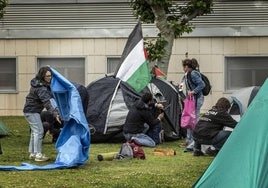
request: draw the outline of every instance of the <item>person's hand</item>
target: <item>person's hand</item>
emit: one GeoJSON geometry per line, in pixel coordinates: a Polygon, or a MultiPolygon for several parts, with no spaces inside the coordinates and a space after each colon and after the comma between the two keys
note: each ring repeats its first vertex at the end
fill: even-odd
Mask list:
{"type": "Polygon", "coordinates": [[[56,117],[56,121],[61,124],[62,123],[61,120],[60,116],[58,114],[56,117]]]}
{"type": "Polygon", "coordinates": [[[163,112],[158,115],[158,119],[161,121],[164,117],[164,113],[163,112]]]}
{"type": "Polygon", "coordinates": [[[195,94],[194,91],[188,91],[188,95],[191,96],[193,96],[195,94]]]}
{"type": "Polygon", "coordinates": [[[162,109],[163,110],[164,109],[164,105],[163,104],[157,103],[156,106],[158,109],[162,109]]]}

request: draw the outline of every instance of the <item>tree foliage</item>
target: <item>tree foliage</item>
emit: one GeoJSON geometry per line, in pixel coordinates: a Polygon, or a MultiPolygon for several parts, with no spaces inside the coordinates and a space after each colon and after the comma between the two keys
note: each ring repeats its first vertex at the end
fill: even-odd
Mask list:
{"type": "Polygon", "coordinates": [[[187,0],[183,1],[161,0],[131,0],[131,6],[133,9],[133,13],[135,17],[140,19],[143,23],[154,23],[159,30],[158,38],[151,40],[147,40],[145,46],[148,52],[151,61],[157,60],[168,64],[170,57],[174,39],[181,36],[184,33],[190,33],[193,29],[193,25],[189,22],[193,19],[199,16],[210,13],[212,12],[213,0],[187,0]]]}
{"type": "Polygon", "coordinates": [[[0,3],[0,18],[2,18],[5,12],[5,9],[7,5],[8,1],[6,0],[1,0],[0,3]]]}

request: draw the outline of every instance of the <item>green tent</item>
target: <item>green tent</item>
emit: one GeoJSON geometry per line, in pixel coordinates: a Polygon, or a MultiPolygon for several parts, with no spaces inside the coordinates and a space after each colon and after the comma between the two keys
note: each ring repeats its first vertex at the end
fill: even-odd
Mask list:
{"type": "Polygon", "coordinates": [[[8,129],[0,119],[0,136],[3,136],[8,135],[8,129]]]}
{"type": "Polygon", "coordinates": [[[193,187],[198,188],[268,188],[268,78],[265,82],[252,102],[235,129],[224,145],[223,147],[207,169],[193,186],[193,187]]]}

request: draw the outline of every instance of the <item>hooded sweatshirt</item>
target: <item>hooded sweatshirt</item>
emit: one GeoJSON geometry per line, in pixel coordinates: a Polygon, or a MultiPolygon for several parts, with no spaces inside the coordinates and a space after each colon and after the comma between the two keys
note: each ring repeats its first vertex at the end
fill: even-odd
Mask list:
{"type": "Polygon", "coordinates": [[[151,127],[152,127],[159,124],[160,122],[160,120],[159,119],[154,117],[151,108],[141,100],[140,100],[135,103],[135,104],[130,110],[127,115],[125,124],[123,127],[123,131],[124,133],[137,134],[142,133],[144,129],[144,124],[146,123],[151,127]]]}
{"type": "Polygon", "coordinates": [[[202,116],[200,118],[198,122],[193,131],[193,136],[194,138],[203,139],[210,139],[217,135],[220,131],[222,131],[225,126],[228,127],[234,128],[235,127],[237,123],[227,112],[219,111],[214,108],[207,112],[202,116]]]}
{"type": "Polygon", "coordinates": [[[28,95],[26,97],[26,102],[24,106],[23,112],[26,113],[41,113],[41,111],[45,108],[56,116],[57,112],[55,108],[51,105],[50,99],[53,98],[51,93],[49,84],[42,83],[41,81],[36,79],[37,78],[33,78],[30,83],[31,85],[30,91],[28,95]]]}

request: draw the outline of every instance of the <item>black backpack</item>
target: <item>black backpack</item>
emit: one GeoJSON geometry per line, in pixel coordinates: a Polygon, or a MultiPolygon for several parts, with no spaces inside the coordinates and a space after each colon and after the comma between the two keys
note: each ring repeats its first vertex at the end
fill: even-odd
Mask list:
{"type": "MultiPolygon", "coordinates": [[[[202,90],[203,95],[206,96],[210,93],[212,87],[208,78],[203,74],[199,72],[203,81],[205,84],[205,86],[202,90]]],[[[191,76],[191,72],[190,71],[187,75],[187,79],[192,83],[193,83],[191,76]]]]}

